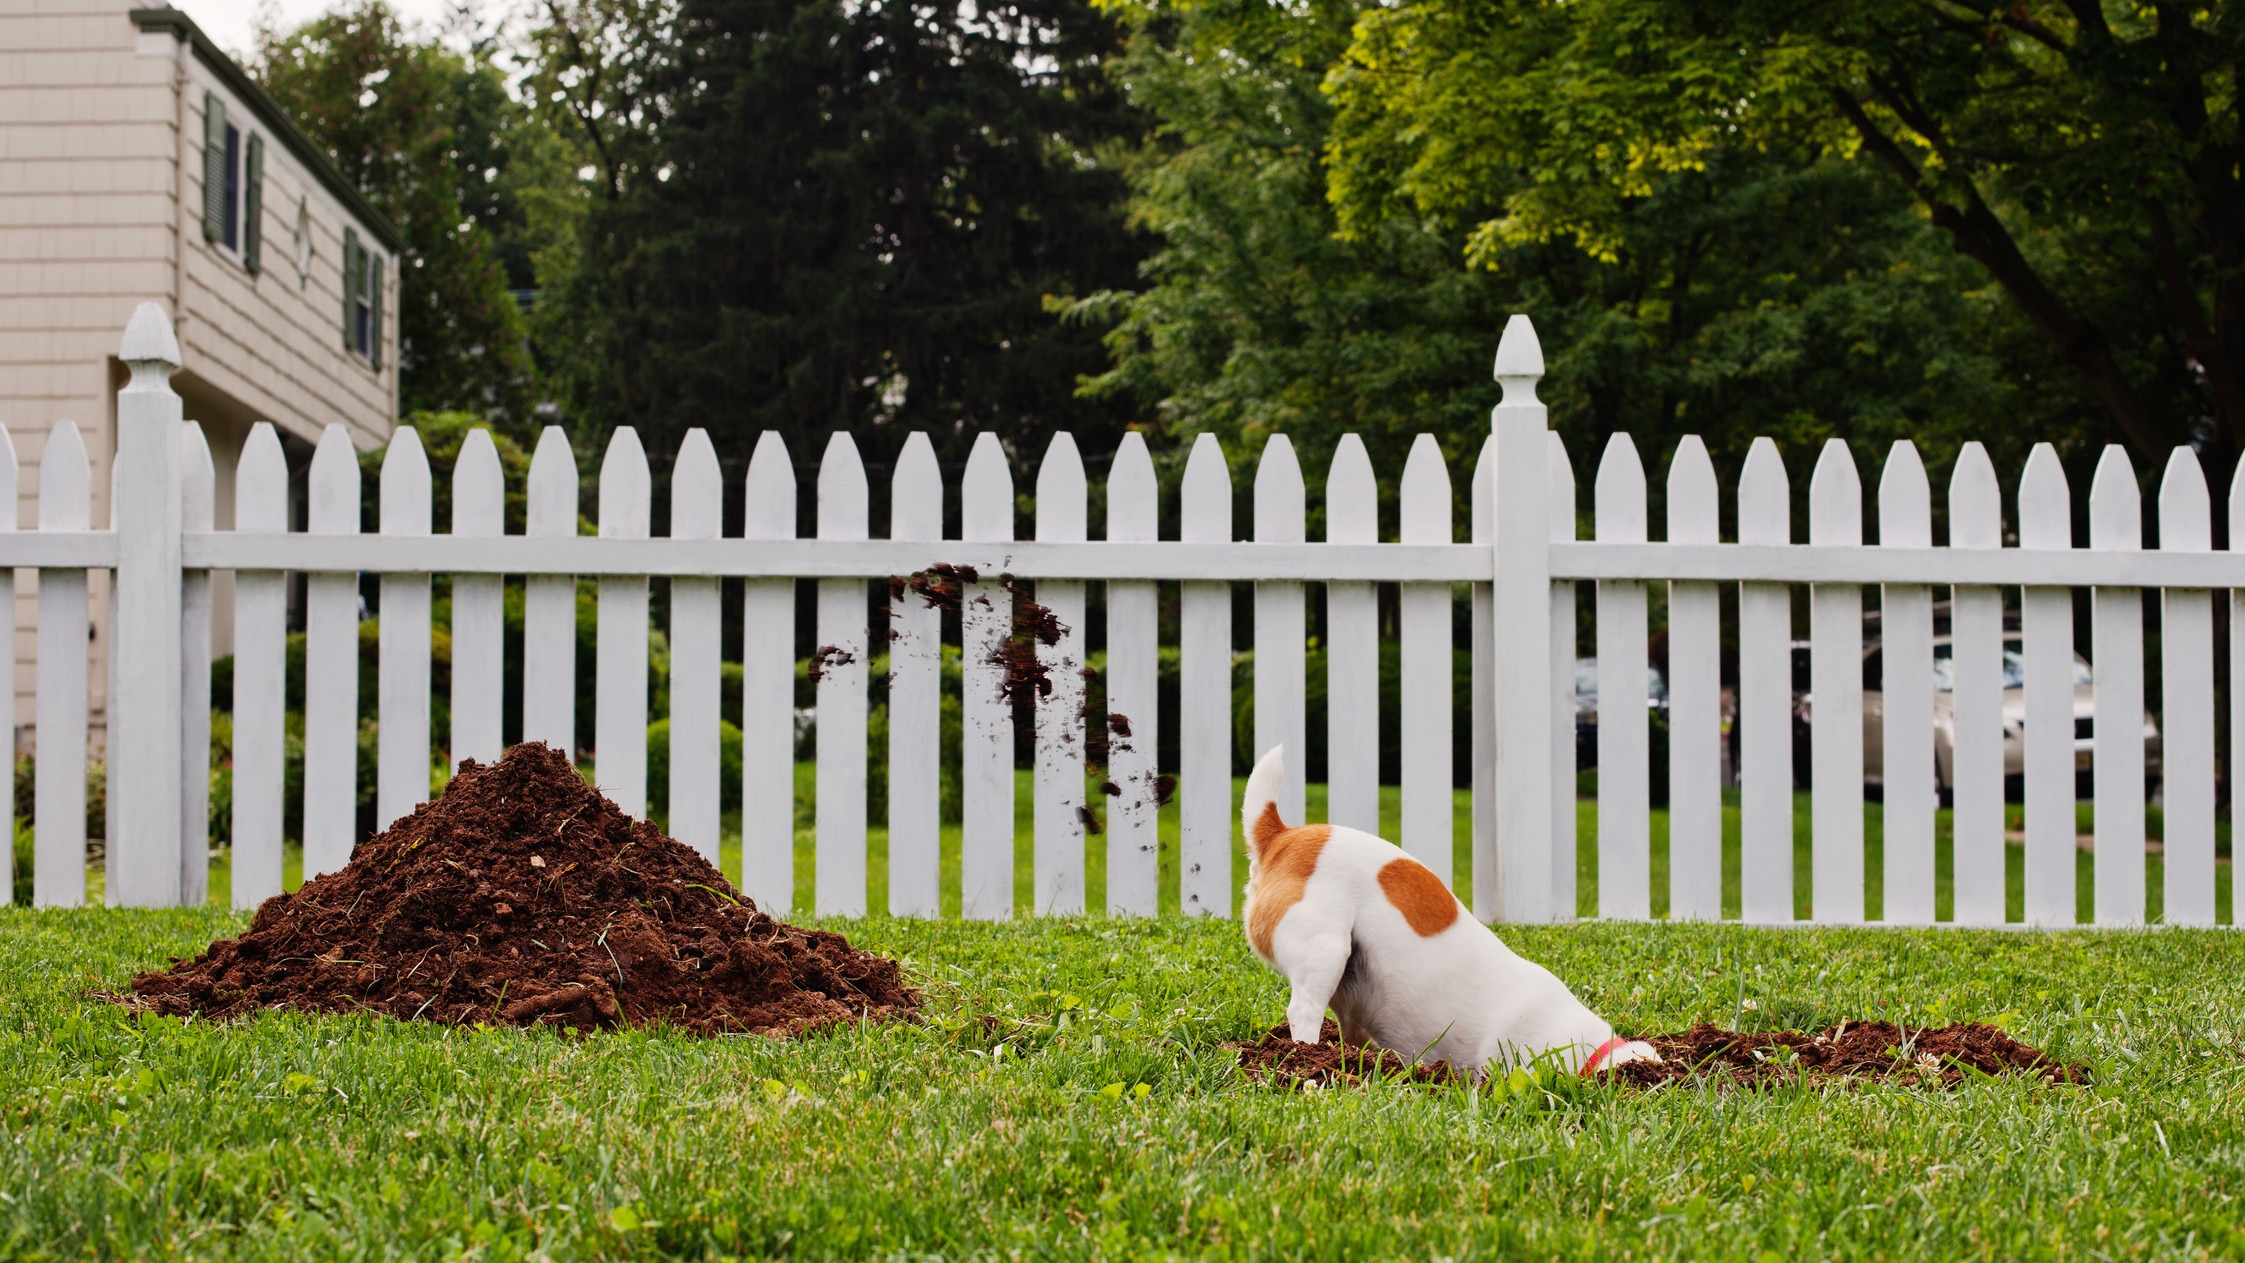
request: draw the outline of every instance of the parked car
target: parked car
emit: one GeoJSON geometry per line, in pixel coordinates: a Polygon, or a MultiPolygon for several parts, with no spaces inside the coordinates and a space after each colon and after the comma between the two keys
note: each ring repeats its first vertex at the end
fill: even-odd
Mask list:
{"type": "MultiPolygon", "coordinates": [[[[1945,602],[1936,607],[1936,631],[1933,646],[1936,788],[1942,802],[1948,803],[1954,782],[1955,699],[1952,643],[1945,602]]],[[[2023,777],[2024,676],[2023,639],[2016,626],[2007,626],[2002,644],[2004,771],[2008,794],[2015,794],[2023,777]]],[[[1863,652],[1863,709],[1865,784],[1883,787],[1883,664],[1875,617],[1870,623],[1863,652]]],[[[2074,765],[2077,777],[2077,796],[2089,797],[2095,746],[2096,701],[2093,666],[2077,651],[2073,656],[2074,765]]],[[[1794,760],[1798,785],[1809,785],[1810,656],[1808,641],[1792,644],[1794,708],[1794,760]]],[[[2160,773],[2160,732],[2148,709],[2143,715],[2147,796],[2156,792],[2160,773]]]]}
{"type": "MultiPolygon", "coordinates": [[[[1576,765],[1578,772],[1594,769],[1598,766],[1597,734],[1598,730],[1598,692],[1597,659],[1586,657],[1575,660],[1574,707],[1576,743],[1576,765]]],[[[1655,729],[1664,728],[1668,701],[1668,691],[1664,673],[1658,663],[1648,663],[1648,705],[1655,729]]],[[[1665,768],[1657,769],[1657,775],[1664,780],[1665,768]]]]}

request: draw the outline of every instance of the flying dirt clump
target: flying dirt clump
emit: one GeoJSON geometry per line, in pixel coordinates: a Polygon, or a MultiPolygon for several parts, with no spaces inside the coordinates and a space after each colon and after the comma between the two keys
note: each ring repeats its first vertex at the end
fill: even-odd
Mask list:
{"type": "Polygon", "coordinates": [[[701,1036],[740,1032],[791,1034],[838,1023],[907,1018],[920,1004],[893,960],[854,949],[842,935],[788,926],[760,912],[694,850],[629,817],[584,782],[561,752],[528,742],[488,767],[465,759],[444,794],[357,849],[349,864],[261,905],[248,931],[170,969],[137,976],[125,1002],[143,1011],[224,1019],[268,1009],[375,1013],[447,1023],[546,1024],[584,1029],[667,1024],[701,1036]]]}

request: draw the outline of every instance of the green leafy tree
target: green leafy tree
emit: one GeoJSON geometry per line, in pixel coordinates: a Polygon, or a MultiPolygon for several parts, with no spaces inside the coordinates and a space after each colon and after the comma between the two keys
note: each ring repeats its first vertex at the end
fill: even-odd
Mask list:
{"type": "Polygon", "coordinates": [[[507,424],[520,434],[531,422],[533,376],[522,312],[512,290],[533,288],[521,182],[527,172],[550,182],[559,164],[537,118],[514,104],[485,47],[466,57],[409,32],[385,0],[355,0],[289,31],[264,31],[255,68],[262,82],[370,201],[397,224],[407,243],[400,267],[401,410],[466,410],[507,424]],[[540,161],[518,165],[516,155],[526,152],[540,161]]]}
{"type": "MultiPolygon", "coordinates": [[[[1566,241],[1593,258],[1627,262],[1640,223],[1669,189],[1713,176],[1737,192],[1736,164],[1760,158],[1852,181],[1867,204],[1907,210],[1965,267],[1951,267],[1921,252],[1911,262],[1924,305],[1973,308],[2000,294],[2006,319],[1954,345],[1996,357],[2013,389],[2002,407],[1974,410],[1988,429],[2094,442],[2121,440],[2152,461],[2178,441],[2198,443],[2217,474],[2226,473],[2245,428],[2245,216],[2235,82],[2241,23],[2232,6],[2107,5],[2091,0],[1826,0],[1808,5],[1602,0],[1559,6],[1523,0],[1431,0],[1368,12],[1330,85],[1338,104],[1333,183],[1343,225],[1358,232],[1398,215],[1427,216],[1465,233],[1475,262],[1502,268],[1512,251],[1566,241]]],[[[1830,257],[1858,257],[1846,222],[1835,222],[1830,257]]]]}
{"type": "Polygon", "coordinates": [[[695,0],[662,9],[621,0],[572,5],[556,2],[543,11],[535,94],[575,123],[590,187],[564,299],[539,343],[553,352],[580,440],[597,445],[611,426],[632,423],[659,454],[690,426],[708,426],[726,460],[743,460],[762,429],[781,431],[797,459],[814,459],[831,430],[851,430],[877,463],[912,429],[929,430],[946,456],[961,457],[977,431],[992,430],[1032,457],[1053,429],[1072,429],[1090,451],[1112,443],[1122,416],[1073,399],[1076,378],[1103,366],[1097,330],[1062,321],[1043,308],[1047,295],[1070,297],[1129,280],[1138,253],[1122,217],[1123,181],[1097,155],[1127,125],[1128,113],[1098,69],[1116,42],[1112,25],[1076,0],[944,9],[831,0],[695,0]]]}

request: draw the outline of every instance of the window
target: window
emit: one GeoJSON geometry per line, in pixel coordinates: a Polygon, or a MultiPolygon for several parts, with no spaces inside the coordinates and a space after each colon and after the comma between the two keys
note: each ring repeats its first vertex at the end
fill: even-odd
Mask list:
{"type": "Polygon", "coordinates": [[[381,367],[382,295],[384,280],[384,261],[381,255],[364,247],[354,227],[345,230],[342,285],[343,297],[343,332],[346,349],[366,357],[371,367],[378,371],[381,367]]]}
{"type": "Polygon", "coordinates": [[[228,249],[239,249],[238,235],[240,202],[240,131],[230,123],[224,128],[224,152],[222,241],[228,249]]]}
{"type": "Polygon", "coordinates": [[[213,93],[206,93],[203,168],[203,229],[206,240],[239,254],[244,267],[253,274],[261,268],[263,143],[261,136],[247,135],[229,119],[225,103],[213,93]]]}

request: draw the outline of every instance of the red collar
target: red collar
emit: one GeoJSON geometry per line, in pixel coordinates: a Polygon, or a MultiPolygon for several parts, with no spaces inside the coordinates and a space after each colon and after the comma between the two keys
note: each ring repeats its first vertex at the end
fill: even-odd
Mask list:
{"type": "Polygon", "coordinates": [[[1618,1035],[1610,1038],[1595,1049],[1581,1067],[1580,1073],[1584,1076],[1592,1075],[1598,1070],[1602,1062],[1616,1049],[1625,1045],[1630,1041],[1618,1035]]]}

